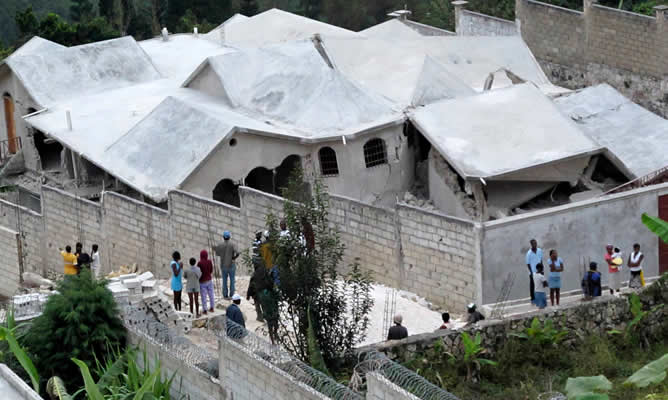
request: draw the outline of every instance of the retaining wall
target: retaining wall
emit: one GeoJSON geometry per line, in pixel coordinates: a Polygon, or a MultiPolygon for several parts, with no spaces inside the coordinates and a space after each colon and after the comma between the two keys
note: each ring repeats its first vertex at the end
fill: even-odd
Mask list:
{"type": "Polygon", "coordinates": [[[381,375],[375,372],[370,372],[366,374],[366,383],[367,387],[366,400],[419,400],[419,398],[409,393],[388,380],[381,375]]]}

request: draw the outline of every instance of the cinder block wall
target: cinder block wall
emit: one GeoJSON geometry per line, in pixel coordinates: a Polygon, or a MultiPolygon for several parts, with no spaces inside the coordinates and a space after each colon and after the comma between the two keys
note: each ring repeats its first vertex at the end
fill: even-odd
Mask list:
{"type": "Polygon", "coordinates": [[[270,399],[277,400],[324,400],[328,398],[310,387],[296,380],[289,375],[227,337],[222,337],[219,341],[219,367],[221,384],[228,392],[231,399],[240,400],[270,399]]]}
{"type": "Polygon", "coordinates": [[[371,372],[366,374],[366,381],[367,387],[366,400],[418,400],[419,398],[407,392],[391,382],[376,372],[371,372]]]}
{"type": "Polygon", "coordinates": [[[42,273],[47,269],[43,257],[43,224],[42,215],[31,210],[0,199],[0,225],[15,231],[20,232],[21,246],[24,271],[28,271],[42,273]]]}
{"type": "Polygon", "coordinates": [[[0,296],[9,297],[14,295],[20,284],[20,256],[19,233],[17,232],[0,226],[0,276],[3,276],[0,280],[0,296]]]}

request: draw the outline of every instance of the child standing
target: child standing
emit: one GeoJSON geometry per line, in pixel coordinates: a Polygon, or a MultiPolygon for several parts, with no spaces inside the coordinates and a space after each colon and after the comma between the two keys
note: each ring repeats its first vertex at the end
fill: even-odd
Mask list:
{"type": "Polygon", "coordinates": [[[182,278],[183,272],[183,266],[180,260],[181,258],[179,251],[175,251],[172,256],[173,260],[172,260],[170,265],[172,273],[171,280],[171,288],[173,292],[174,296],[174,307],[176,311],[180,311],[181,309],[182,278]]]}
{"type": "Polygon", "coordinates": [[[536,266],[536,272],[534,275],[535,304],[539,309],[543,309],[547,307],[546,289],[548,286],[547,280],[543,274],[544,270],[544,267],[542,263],[538,263],[536,266]]]}
{"type": "Polygon", "coordinates": [[[550,250],[549,257],[549,265],[550,271],[548,277],[548,282],[550,290],[550,294],[551,306],[555,306],[555,297],[556,299],[556,304],[558,307],[560,300],[561,274],[564,269],[564,263],[562,259],[558,255],[557,251],[553,249],[554,250],[550,250]]]}
{"type": "Polygon", "coordinates": [[[199,280],[202,274],[201,270],[196,264],[196,259],[191,257],[189,261],[190,269],[184,272],[184,276],[187,280],[186,289],[189,299],[190,313],[195,314],[196,318],[200,318],[199,307],[199,299],[200,285],[199,280]],[[193,302],[194,304],[194,311],[193,313],[193,302]]]}

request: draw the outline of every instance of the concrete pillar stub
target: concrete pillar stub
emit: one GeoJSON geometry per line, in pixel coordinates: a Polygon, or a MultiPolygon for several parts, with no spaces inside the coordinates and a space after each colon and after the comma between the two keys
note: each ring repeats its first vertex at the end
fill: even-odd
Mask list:
{"type": "Polygon", "coordinates": [[[667,30],[668,28],[668,20],[667,22],[668,14],[668,5],[659,5],[652,8],[655,10],[657,21],[658,26],[660,29],[667,30]]]}
{"type": "Polygon", "coordinates": [[[462,11],[463,11],[468,3],[468,1],[462,0],[457,0],[450,3],[454,6],[455,12],[455,32],[459,35],[463,35],[463,33],[460,28],[461,24],[460,20],[462,11]]]}

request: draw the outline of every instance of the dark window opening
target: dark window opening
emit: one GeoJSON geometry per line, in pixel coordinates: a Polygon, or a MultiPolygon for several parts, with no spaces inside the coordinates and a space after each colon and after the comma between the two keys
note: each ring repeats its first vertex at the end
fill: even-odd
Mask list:
{"type": "Polygon", "coordinates": [[[385,143],[382,139],[376,138],[368,141],[363,147],[365,160],[366,168],[369,168],[387,163],[387,153],[385,143]]]}
{"type": "Polygon", "coordinates": [[[337,176],[339,173],[338,165],[335,151],[330,147],[324,147],[319,150],[319,158],[321,170],[321,174],[324,176],[337,176]]]}
{"type": "Polygon", "coordinates": [[[236,207],[240,207],[239,185],[234,183],[231,179],[223,179],[217,184],[213,190],[213,199],[224,203],[232,205],[236,207]]]}
{"type": "Polygon", "coordinates": [[[603,156],[599,156],[596,166],[592,175],[592,180],[602,183],[608,183],[611,185],[621,184],[626,182],[629,180],[607,157],[603,156]]]}
{"type": "Polygon", "coordinates": [[[58,142],[51,138],[47,138],[43,132],[35,130],[33,136],[35,147],[39,155],[41,162],[41,167],[43,171],[59,169],[61,166],[61,157],[63,146],[58,142]]]}
{"type": "Polygon", "coordinates": [[[283,189],[287,187],[291,176],[293,172],[296,168],[301,168],[301,157],[297,155],[290,155],[284,159],[280,166],[276,168],[275,187],[275,194],[282,195],[283,189]]]}
{"type": "Polygon", "coordinates": [[[273,171],[263,167],[257,167],[250,171],[250,172],[245,179],[245,185],[252,188],[268,193],[275,194],[273,181],[274,177],[273,171]]]}

